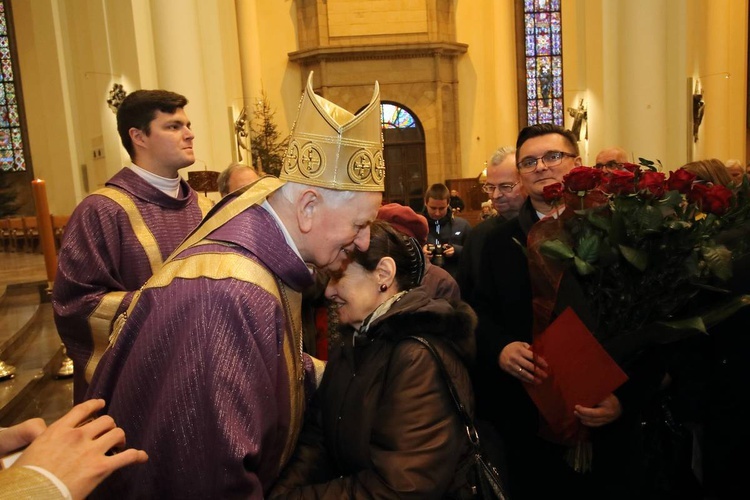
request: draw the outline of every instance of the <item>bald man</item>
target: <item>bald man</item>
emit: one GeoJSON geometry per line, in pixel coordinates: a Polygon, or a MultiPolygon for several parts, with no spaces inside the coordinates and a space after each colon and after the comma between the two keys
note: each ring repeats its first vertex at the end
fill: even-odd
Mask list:
{"type": "Polygon", "coordinates": [[[257,180],[259,177],[253,168],[241,163],[233,163],[220,174],[218,181],[219,191],[222,197],[257,180]]]}
{"type": "Polygon", "coordinates": [[[597,155],[594,167],[598,169],[602,169],[606,172],[610,172],[614,170],[618,170],[622,168],[622,164],[630,162],[629,161],[628,153],[623,149],[619,147],[612,147],[601,150],[597,155]]]}
{"type": "Polygon", "coordinates": [[[732,181],[737,185],[741,184],[743,180],[743,176],[745,175],[745,170],[742,164],[739,160],[735,159],[730,159],[725,162],[726,168],[731,177],[732,181]]]}

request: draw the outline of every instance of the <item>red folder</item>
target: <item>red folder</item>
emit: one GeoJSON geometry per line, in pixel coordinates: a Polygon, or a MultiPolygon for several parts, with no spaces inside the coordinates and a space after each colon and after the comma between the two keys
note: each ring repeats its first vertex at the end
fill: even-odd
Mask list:
{"type": "Polygon", "coordinates": [[[573,412],[576,405],[594,407],[629,378],[602,347],[572,309],[568,307],[548,328],[535,338],[532,349],[548,363],[548,377],[540,384],[523,384],[526,390],[548,425],[554,439],[563,443],[573,441],[578,434],[581,424],[573,412]]]}

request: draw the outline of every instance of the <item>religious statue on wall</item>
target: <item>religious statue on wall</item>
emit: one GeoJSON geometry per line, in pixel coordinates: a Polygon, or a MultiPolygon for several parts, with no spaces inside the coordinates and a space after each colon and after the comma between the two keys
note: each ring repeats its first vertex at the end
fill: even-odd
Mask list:
{"type": "MultiPolygon", "coordinates": [[[[578,141],[582,140],[580,136],[582,127],[584,122],[587,122],[587,111],[584,105],[584,101],[585,100],[581,99],[577,108],[569,107],[567,110],[570,116],[574,118],[573,123],[571,130],[576,137],[578,141]]],[[[588,128],[587,126],[586,137],[584,138],[588,139],[588,128]]]]}
{"type": "Polygon", "coordinates": [[[705,103],[703,99],[702,89],[697,81],[693,95],[693,136],[694,142],[698,142],[698,134],[700,125],[701,125],[705,109],[705,103]]]}

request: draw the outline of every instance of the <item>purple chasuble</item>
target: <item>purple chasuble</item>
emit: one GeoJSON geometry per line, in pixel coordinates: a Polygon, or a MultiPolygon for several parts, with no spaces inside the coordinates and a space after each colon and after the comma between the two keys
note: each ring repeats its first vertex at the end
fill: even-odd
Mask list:
{"type": "Polygon", "coordinates": [[[52,301],[56,326],[70,356],[74,362],[74,402],[81,402],[97,360],[107,346],[113,320],[127,309],[134,291],[138,290],[161,264],[176,248],[201,220],[203,215],[197,194],[184,180],[180,180],[180,195],[175,199],[152,186],[127,167],[107,181],[106,186],[130,202],[142,219],[143,225],[134,227],[130,216],[122,206],[109,197],[96,193],[89,195],[76,207],[65,230],[53,292],[52,301]],[[142,242],[144,232],[158,248],[153,248],[151,260],[142,242]]]}
{"type": "MultiPolygon", "coordinates": [[[[310,372],[310,361],[296,345],[289,348],[287,332],[290,321],[301,339],[301,326],[288,319],[291,308],[299,309],[300,292],[314,282],[308,268],[287,244],[275,220],[263,208],[254,205],[238,214],[199,243],[182,251],[150,279],[111,346],[102,358],[87,396],[108,401],[107,411],[126,432],[128,446],[144,449],[149,455],[148,463],[118,470],[95,491],[92,498],[259,498],[270,488],[294,446],[304,410],[302,366],[310,372]]],[[[224,203],[207,219],[222,213],[224,203]]]]}

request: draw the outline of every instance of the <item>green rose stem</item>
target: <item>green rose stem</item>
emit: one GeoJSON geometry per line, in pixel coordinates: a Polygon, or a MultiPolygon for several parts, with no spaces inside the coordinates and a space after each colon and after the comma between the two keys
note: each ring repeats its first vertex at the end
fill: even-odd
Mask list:
{"type": "Polygon", "coordinates": [[[750,295],[739,295],[712,308],[703,314],[696,316],[680,320],[657,322],[660,324],[676,329],[684,329],[697,330],[706,334],[708,329],[733,315],[741,308],[750,305],[750,295]]]}

